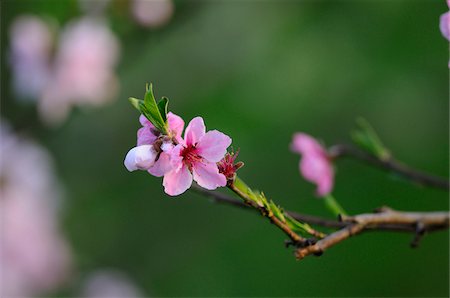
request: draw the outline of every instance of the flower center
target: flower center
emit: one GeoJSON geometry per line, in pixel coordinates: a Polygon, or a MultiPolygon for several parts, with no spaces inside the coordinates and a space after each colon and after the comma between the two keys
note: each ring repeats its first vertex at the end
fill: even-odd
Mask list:
{"type": "Polygon", "coordinates": [[[190,169],[188,170],[192,170],[193,165],[198,162],[200,162],[202,161],[202,157],[198,155],[197,151],[195,147],[195,146],[192,146],[192,145],[185,148],[181,151],[181,156],[183,157],[183,161],[187,166],[190,169]]]}

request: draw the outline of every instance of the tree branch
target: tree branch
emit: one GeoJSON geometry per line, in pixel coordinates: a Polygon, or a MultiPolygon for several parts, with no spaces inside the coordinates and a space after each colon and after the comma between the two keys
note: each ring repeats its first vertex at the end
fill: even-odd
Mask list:
{"type": "Polygon", "coordinates": [[[396,211],[385,207],[380,210],[382,212],[371,214],[362,214],[354,216],[345,216],[341,217],[341,222],[350,224],[345,227],[331,234],[312,245],[298,248],[295,253],[297,259],[302,259],[307,256],[312,254],[316,255],[320,255],[327,249],[335,245],[352,236],[360,233],[367,229],[376,229],[379,225],[388,224],[403,225],[415,229],[415,236],[411,244],[413,247],[417,246],[418,242],[427,231],[433,231],[441,229],[445,229],[449,227],[450,212],[406,212],[396,211]]]}
{"type": "Polygon", "coordinates": [[[337,158],[346,156],[355,158],[388,171],[394,172],[410,180],[423,185],[449,190],[449,181],[447,178],[443,178],[416,170],[398,161],[392,157],[385,160],[379,158],[371,154],[361,150],[353,146],[344,144],[338,144],[330,147],[329,152],[332,158],[337,158]]]}
{"type": "MultiPolygon", "coordinates": [[[[301,241],[295,253],[297,258],[301,259],[309,255],[320,255],[327,249],[343,241],[351,236],[367,231],[381,231],[404,232],[413,233],[414,237],[411,243],[411,247],[416,247],[421,239],[426,233],[445,229],[449,229],[450,213],[446,211],[430,212],[406,212],[396,211],[386,207],[382,207],[374,213],[363,214],[352,216],[341,216],[339,220],[332,220],[325,218],[312,215],[298,213],[290,211],[284,211],[298,221],[329,228],[338,228],[339,230],[331,234],[311,245],[310,241],[301,241]]],[[[193,190],[201,195],[212,198],[217,203],[233,206],[245,209],[251,210],[250,206],[227,195],[219,192],[209,191],[194,185],[193,190]]]]}
{"type": "MultiPolygon", "coordinates": [[[[192,188],[195,192],[204,196],[212,198],[215,203],[223,204],[251,210],[249,205],[241,201],[237,200],[232,197],[222,193],[215,191],[210,191],[200,187],[196,185],[193,185],[192,188]]],[[[324,227],[335,228],[340,228],[346,226],[347,224],[338,221],[312,215],[303,214],[291,211],[284,211],[293,218],[299,221],[324,227]]]]}
{"type": "MultiPolygon", "coordinates": [[[[347,227],[350,223],[345,222],[312,215],[295,212],[286,210],[285,212],[295,219],[299,221],[314,225],[330,228],[342,228],[347,227]]],[[[212,198],[215,203],[223,204],[245,209],[252,210],[257,210],[255,209],[249,208],[250,206],[243,202],[236,199],[228,195],[215,191],[210,191],[195,185],[191,188],[197,193],[207,197],[212,198]]],[[[400,232],[416,232],[416,227],[413,225],[398,224],[390,223],[385,223],[374,226],[366,226],[365,229],[369,231],[372,230],[389,231],[400,232]]]]}

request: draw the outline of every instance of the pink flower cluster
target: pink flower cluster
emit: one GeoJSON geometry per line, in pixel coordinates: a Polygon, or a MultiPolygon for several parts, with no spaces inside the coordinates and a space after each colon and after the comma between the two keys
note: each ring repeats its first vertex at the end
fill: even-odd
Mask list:
{"type": "Polygon", "coordinates": [[[59,210],[62,198],[53,168],[52,161],[47,151],[33,142],[13,133],[5,123],[0,122],[0,150],[1,154],[0,181],[1,238],[0,245],[0,297],[35,297],[44,295],[57,289],[66,282],[72,270],[72,258],[70,249],[59,227],[59,210]]]}
{"type": "Polygon", "coordinates": [[[183,119],[169,111],[167,118],[170,135],[163,135],[141,114],[140,121],[143,127],[138,130],[137,137],[137,147],[132,148],[126,156],[124,164],[129,171],[140,170],[146,170],[151,174],[157,177],[164,176],[163,183],[165,191],[168,195],[175,196],[183,193],[189,189],[194,179],[202,187],[211,190],[221,187],[226,186],[227,179],[219,170],[217,163],[223,159],[232,141],[230,137],[216,130],[206,132],[206,128],[202,117],[192,118],[185,131],[183,139],[182,135],[184,124],[183,119]]]}
{"type": "Polygon", "coordinates": [[[17,18],[10,27],[10,61],[13,78],[13,87],[18,95],[25,98],[38,100],[38,110],[43,120],[49,124],[57,124],[65,120],[71,108],[75,106],[100,106],[115,98],[119,87],[115,70],[120,54],[120,44],[115,35],[101,19],[86,17],[71,22],[63,29],[58,37],[59,43],[55,45],[56,28],[37,16],[29,15],[24,15],[17,18]]]}
{"type": "Polygon", "coordinates": [[[311,182],[317,185],[317,190],[316,192],[318,196],[323,197],[329,194],[332,190],[334,182],[334,169],[326,150],[319,142],[312,137],[304,133],[296,133],[293,137],[293,141],[290,147],[293,151],[302,155],[299,166],[300,168],[300,172],[306,180],[311,182]]]}

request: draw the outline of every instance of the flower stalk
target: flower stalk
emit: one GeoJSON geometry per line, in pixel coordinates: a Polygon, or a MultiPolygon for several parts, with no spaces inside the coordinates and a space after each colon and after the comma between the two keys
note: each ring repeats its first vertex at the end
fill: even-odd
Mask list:
{"type": "Polygon", "coordinates": [[[330,194],[328,194],[323,198],[325,205],[330,212],[336,217],[341,216],[347,215],[347,213],[334,197],[330,194]]]}

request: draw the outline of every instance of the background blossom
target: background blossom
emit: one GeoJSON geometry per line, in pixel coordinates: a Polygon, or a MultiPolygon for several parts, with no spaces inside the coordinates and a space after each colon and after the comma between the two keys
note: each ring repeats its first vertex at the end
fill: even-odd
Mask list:
{"type": "Polygon", "coordinates": [[[305,179],[317,185],[317,190],[316,192],[318,196],[322,197],[330,193],[332,190],[334,182],[334,171],[333,166],[328,156],[326,149],[312,137],[303,133],[296,133],[293,137],[291,147],[293,151],[302,155],[299,165],[300,172],[305,179]]]}
{"type": "Polygon", "coordinates": [[[121,271],[110,269],[97,269],[96,271],[92,272],[87,276],[82,289],[81,297],[90,298],[133,298],[144,297],[141,291],[131,279],[131,278],[121,271]]]}
{"type": "Polygon", "coordinates": [[[99,106],[115,98],[119,86],[114,70],[118,61],[120,48],[117,39],[103,21],[97,19],[85,18],[73,22],[66,26],[61,36],[53,67],[51,81],[43,92],[39,107],[40,113],[47,122],[54,123],[63,122],[72,106],[99,106]]]}
{"type": "Polygon", "coordinates": [[[48,82],[50,74],[50,60],[53,43],[53,38],[51,29],[49,24],[42,19],[32,15],[23,15],[14,20],[9,29],[10,44],[9,59],[13,74],[13,89],[20,99],[36,100],[42,93],[48,82]]]}
{"type": "Polygon", "coordinates": [[[1,140],[0,145],[1,153],[0,184],[1,197],[0,201],[1,219],[1,244],[0,257],[1,279],[1,295],[5,297],[27,297],[44,294],[54,290],[61,286],[70,273],[71,261],[71,255],[67,244],[59,229],[59,208],[61,204],[61,193],[54,175],[52,163],[48,153],[41,147],[12,133],[5,123],[1,123],[0,132],[1,140]]]}

